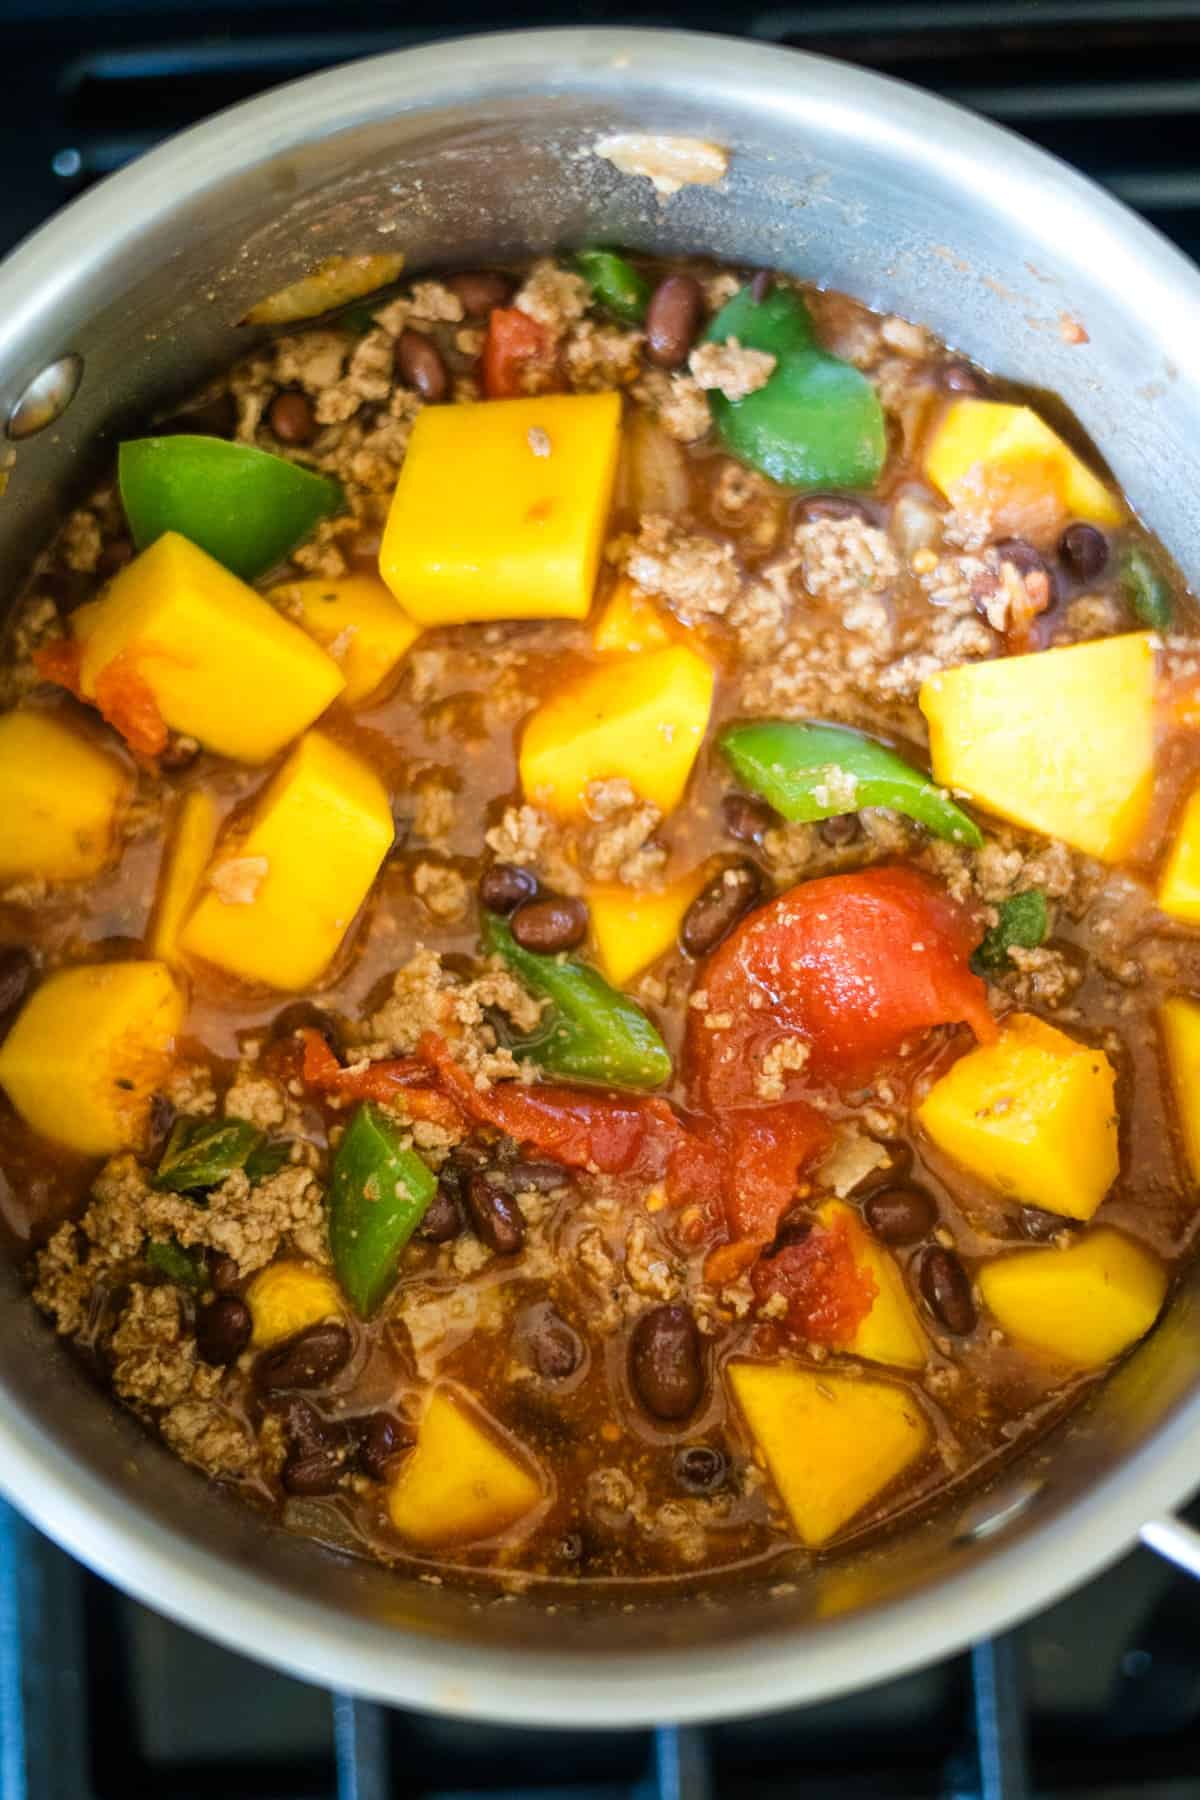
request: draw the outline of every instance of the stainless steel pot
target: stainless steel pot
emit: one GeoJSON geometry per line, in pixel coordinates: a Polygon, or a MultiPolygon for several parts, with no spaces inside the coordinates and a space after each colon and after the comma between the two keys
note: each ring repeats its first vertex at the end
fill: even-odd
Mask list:
{"type": "MultiPolygon", "coordinates": [[[[1107,452],[1124,488],[1188,571],[1200,571],[1200,278],[1175,250],[1087,182],[999,129],[903,86],[823,60],[711,37],[607,29],[473,38],[369,61],[281,89],[185,134],[68,208],[0,268],[0,417],[7,417],[32,380],[64,356],[82,357],[82,383],[59,421],[21,442],[0,511],[0,565],[13,576],[129,419],[187,390],[246,346],[234,323],[252,302],[331,253],[403,248],[413,269],[599,240],[786,267],[926,323],[983,364],[1062,393],[1107,452]],[[664,201],[589,152],[598,137],[627,128],[712,138],[732,153],[726,180],[664,201]]],[[[723,1583],[701,1603],[662,1591],[630,1614],[564,1587],[554,1610],[521,1596],[484,1603],[325,1552],[275,1530],[178,1464],[96,1393],[4,1271],[0,1327],[0,1485],[46,1532],[147,1603],[244,1651],[324,1683],[393,1701],[498,1720],[619,1725],[753,1712],[874,1682],[944,1654],[1041,1607],[1144,1537],[1197,1567],[1196,1540],[1163,1514],[1200,1481],[1200,1269],[1167,1316],[1087,1410],[982,1494],[771,1592],[768,1584],[723,1583]]],[[[36,393],[69,390],[51,375],[36,393]]]]}

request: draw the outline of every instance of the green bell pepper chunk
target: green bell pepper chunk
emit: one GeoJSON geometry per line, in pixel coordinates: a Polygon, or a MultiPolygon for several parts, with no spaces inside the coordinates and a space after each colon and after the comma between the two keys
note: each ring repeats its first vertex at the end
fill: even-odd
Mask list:
{"type": "Polygon", "coordinates": [[[841,726],[783,721],[763,721],[730,727],[719,737],[720,747],[741,782],[768,801],[788,821],[811,822],[868,807],[885,807],[904,814],[938,836],[975,848],[983,846],[983,835],[974,821],[925,775],[876,740],[841,726]]]}
{"type": "Polygon", "coordinates": [[[141,551],[170,529],[181,533],[243,580],[252,580],[283,560],[324,518],[342,508],[343,495],[340,483],[256,448],[218,438],[181,434],[128,441],[118,448],[118,474],[122,502],[137,549],[141,551]]]}
{"type": "Polygon", "coordinates": [[[151,1240],[147,1243],[144,1253],[146,1263],[176,1284],[194,1293],[200,1293],[207,1285],[207,1275],[200,1260],[200,1253],[187,1251],[174,1239],[162,1241],[151,1240]]]}
{"type": "Polygon", "coordinates": [[[494,913],[483,914],[482,939],[488,953],[501,956],[533,992],[552,1001],[537,1031],[513,1044],[514,1054],[529,1057],[547,1072],[629,1088],[656,1089],[671,1077],[671,1060],[666,1045],[646,1015],[628,997],[611,987],[596,970],[578,960],[526,951],[517,944],[506,921],[494,913]]]}
{"type": "Polygon", "coordinates": [[[882,407],[873,385],[853,366],[818,347],[806,307],[795,291],[779,287],[757,302],[747,286],[720,310],[706,334],[707,341],[722,343],[734,337],[741,346],[775,355],[776,367],[763,387],[735,402],[716,390],[709,393],[711,413],[718,433],[729,452],[784,486],[802,489],[871,487],[880,475],[886,455],[886,435],[882,407]]]}
{"type": "Polygon", "coordinates": [[[617,318],[632,324],[642,323],[652,290],[650,283],[635,270],[624,258],[612,251],[592,248],[579,251],[575,259],[580,272],[589,283],[594,300],[617,318]]]}
{"type": "Polygon", "coordinates": [[[248,1179],[254,1184],[278,1172],[289,1163],[291,1148],[290,1141],[264,1139],[258,1146],[252,1149],[243,1166],[248,1179]]]}
{"type": "Polygon", "coordinates": [[[1137,616],[1144,624],[1155,630],[1164,631],[1170,628],[1174,613],[1173,599],[1170,587],[1146,552],[1135,544],[1129,548],[1122,559],[1120,573],[1122,582],[1137,616]]]}
{"type": "Polygon", "coordinates": [[[422,1219],[436,1191],[437,1180],[422,1160],[404,1144],[402,1133],[381,1108],[366,1101],[355,1112],[338,1147],[332,1166],[328,1200],[329,1241],[334,1264],[340,1283],[358,1314],[365,1318],[374,1313],[395,1281],[400,1254],[422,1219]]]}
{"type": "Polygon", "coordinates": [[[1030,890],[1011,897],[998,907],[998,923],[989,928],[970,959],[970,967],[975,974],[982,976],[998,974],[1008,966],[1011,947],[1036,948],[1044,941],[1048,930],[1048,909],[1045,897],[1040,891],[1030,890]]]}
{"type": "Polygon", "coordinates": [[[172,1129],[151,1184],[154,1188],[182,1194],[218,1186],[233,1173],[243,1168],[251,1154],[261,1144],[261,1133],[246,1121],[179,1118],[172,1129]]]}

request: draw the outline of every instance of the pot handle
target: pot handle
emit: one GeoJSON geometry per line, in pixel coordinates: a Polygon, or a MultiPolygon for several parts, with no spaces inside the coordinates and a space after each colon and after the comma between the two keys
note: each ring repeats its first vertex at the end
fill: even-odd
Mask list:
{"type": "Polygon", "coordinates": [[[1200,1580],[1200,1532],[1174,1516],[1168,1516],[1146,1522],[1139,1533],[1141,1543],[1193,1577],[1200,1580]]]}

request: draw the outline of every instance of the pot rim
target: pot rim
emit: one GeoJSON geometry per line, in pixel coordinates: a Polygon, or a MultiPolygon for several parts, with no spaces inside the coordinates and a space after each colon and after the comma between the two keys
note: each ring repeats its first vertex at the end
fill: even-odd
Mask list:
{"type": "MultiPolygon", "coordinates": [[[[753,1640],[753,1681],[731,1679],[730,1643],[654,1652],[496,1650],[348,1617],[326,1603],[291,1592],[137,1510],[61,1445],[19,1404],[0,1410],[0,1489],[50,1537],[138,1600],[219,1642],[312,1681],[390,1703],[510,1724],[627,1727],[743,1716],[823,1698],[922,1666],[1034,1613],[1130,1549],[1147,1518],[1180,1502],[1196,1484],[1200,1392],[1183,1402],[1148,1441],[1077,1500],[918,1591],[801,1632],[782,1626],[753,1640]]],[[[1137,261],[1141,309],[1189,376],[1200,384],[1200,347],[1191,328],[1200,294],[1198,273],[1178,251],[1111,197],[1052,157],[999,127],[907,85],[818,56],[724,37],[677,31],[575,28],[469,36],[367,59],[275,89],[187,130],[75,201],[31,237],[0,266],[0,365],[22,380],[11,360],[23,335],[96,267],[183,207],[252,167],[338,131],[470,96],[478,102],[516,85],[549,91],[585,90],[611,80],[614,67],[679,99],[699,95],[791,119],[802,109],[832,134],[870,140],[876,151],[983,188],[1014,218],[1038,216],[1040,233],[1087,234],[1092,257],[1137,261]]]]}

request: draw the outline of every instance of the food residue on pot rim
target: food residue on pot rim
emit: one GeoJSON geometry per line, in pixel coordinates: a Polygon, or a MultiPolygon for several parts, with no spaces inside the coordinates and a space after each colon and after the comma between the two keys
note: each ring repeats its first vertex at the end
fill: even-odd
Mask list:
{"type": "Polygon", "coordinates": [[[723,179],[729,167],[729,154],[723,147],[703,139],[654,133],[618,133],[600,140],[594,145],[594,154],[611,162],[621,173],[649,178],[658,193],[666,198],[687,185],[714,185],[723,179]]]}

